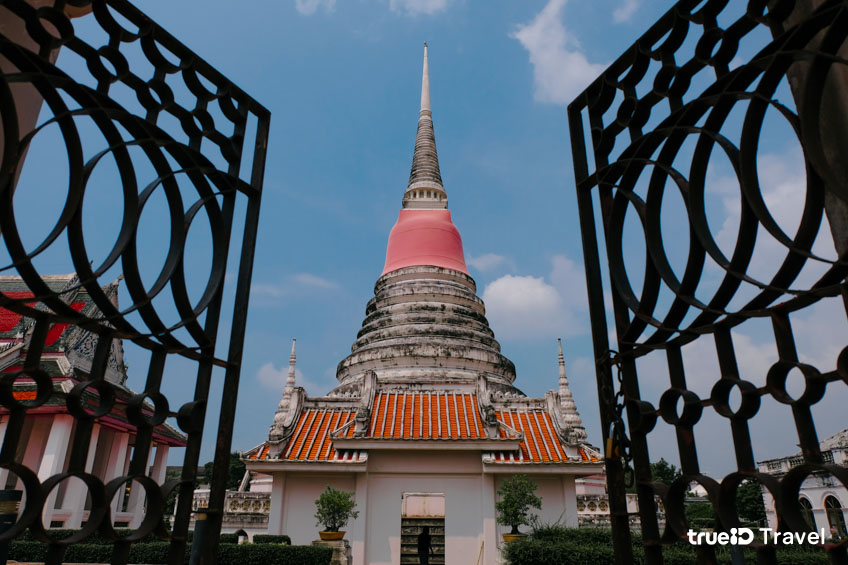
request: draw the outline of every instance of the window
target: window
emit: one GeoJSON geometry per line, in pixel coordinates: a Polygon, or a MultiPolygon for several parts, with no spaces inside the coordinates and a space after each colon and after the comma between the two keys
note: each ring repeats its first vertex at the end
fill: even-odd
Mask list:
{"type": "Polygon", "coordinates": [[[833,496],[828,496],[825,500],[825,507],[830,528],[831,536],[840,538],[845,537],[848,533],[846,529],[846,524],[841,504],[837,498],[833,496]]]}
{"type": "Polygon", "coordinates": [[[804,519],[807,524],[810,531],[815,531],[815,521],[814,521],[812,505],[810,501],[806,498],[802,497],[799,500],[799,504],[801,507],[801,512],[804,519]]]}
{"type": "Polygon", "coordinates": [[[823,461],[825,463],[834,463],[834,459],[833,452],[831,451],[827,451],[822,453],[823,461]]]}
{"type": "Polygon", "coordinates": [[[795,467],[803,464],[805,462],[804,461],[803,457],[799,456],[795,456],[790,458],[790,467],[795,467]]]}

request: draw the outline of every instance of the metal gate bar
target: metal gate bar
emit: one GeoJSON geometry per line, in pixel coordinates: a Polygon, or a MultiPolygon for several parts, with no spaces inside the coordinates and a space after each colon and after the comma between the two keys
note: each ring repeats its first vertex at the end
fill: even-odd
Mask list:
{"type": "Polygon", "coordinates": [[[259,214],[270,114],[266,109],[131,4],[123,0],[1,0],[3,25],[0,35],[0,118],[2,125],[0,176],[0,232],[12,263],[0,266],[0,275],[18,274],[32,294],[24,298],[0,293],[0,307],[23,316],[29,324],[25,339],[28,350],[22,368],[0,374],[0,403],[10,416],[0,454],[0,468],[15,473],[24,484],[25,502],[17,523],[0,536],[0,542],[14,538],[29,528],[35,538],[49,545],[47,564],[62,563],[67,548],[96,532],[114,542],[112,563],[126,563],[133,543],[152,533],[171,542],[168,563],[183,563],[213,367],[225,369],[208,515],[210,520],[200,562],[214,563],[222,517],[259,214]],[[13,196],[29,143],[47,126],[59,127],[70,165],[66,192],[55,196],[66,205],[55,227],[39,247],[27,248],[18,229],[24,219],[15,217],[13,196]],[[42,481],[16,457],[27,414],[58,395],[76,421],[67,470],[42,481]],[[103,264],[91,264],[82,227],[82,201],[92,170],[103,159],[116,164],[125,206],[119,235],[103,264]],[[56,323],[73,325],[96,335],[90,374],[80,376],[70,392],[57,391],[41,360],[48,332],[56,323]],[[86,471],[92,427],[98,420],[119,411],[137,431],[128,475],[106,481],[86,471]],[[41,513],[52,489],[71,476],[84,481],[92,504],[88,520],[76,534],[60,541],[47,535],[41,513]],[[166,262],[152,287],[144,284],[138,265],[138,227],[145,204],[157,191],[165,194],[169,213],[160,220],[171,235],[166,262]],[[153,430],[172,416],[187,439],[181,479],[160,485],[147,475],[153,430]],[[136,394],[105,379],[114,338],[131,341],[151,352],[144,391],[136,394]],[[210,222],[212,268],[200,298],[190,300],[185,265],[188,232],[194,221],[210,222]],[[127,538],[116,535],[110,501],[132,483],[147,495],[142,523],[127,538]],[[39,255],[62,245],[61,236],[66,235],[77,278],[60,291],[50,287],[34,264],[39,255]],[[161,388],[168,361],[179,356],[197,365],[193,399],[179,406],[170,405],[161,388]],[[229,247],[239,254],[228,351],[216,354],[229,247]],[[114,267],[121,269],[132,304],[118,306],[106,295],[101,277],[114,267]],[[92,139],[77,128],[78,118],[94,124],[108,145],[90,157],[92,139]],[[77,312],[64,297],[83,288],[96,306],[93,312],[77,312]],[[173,531],[168,533],[163,518],[166,497],[176,488],[179,494],[173,531]],[[148,186],[139,186],[136,174],[149,165],[156,173],[148,186]],[[39,99],[48,111],[48,121],[36,125],[39,107],[39,99]],[[36,388],[32,398],[19,395],[21,385],[36,388]],[[177,322],[165,322],[165,308],[177,312],[177,322]],[[255,139],[244,138],[255,127],[255,139]],[[242,227],[234,239],[233,226],[242,227]]]}
{"type": "MultiPolygon", "coordinates": [[[[693,480],[705,487],[721,530],[742,526],[736,511],[736,490],[747,479],[757,480],[774,498],[779,530],[806,531],[799,499],[802,482],[812,474],[829,473],[848,488],[848,468],[824,462],[811,409],[831,388],[848,385],[848,346],[834,359],[820,359],[818,367],[799,361],[791,317],[823,299],[841,295],[848,313],[848,189],[844,169],[848,156],[845,124],[848,33],[848,1],[767,1],[689,0],[678,2],[577,98],[568,109],[598,387],[615,551],[619,563],[634,561],[624,492],[634,474],[647,563],[663,563],[662,545],[687,539],[684,497],[693,480]],[[766,111],[782,117],[792,128],[804,153],[807,184],[800,224],[794,235],[784,233],[768,211],[757,174],[757,158],[766,111]],[[790,407],[805,462],[778,478],[758,471],[749,426],[758,414],[763,396],[790,407]],[[739,185],[740,225],[732,255],[724,256],[707,221],[706,199],[712,189],[706,167],[716,152],[729,159],[739,185]],[[701,473],[694,429],[706,409],[728,419],[737,470],[718,481],[701,473]],[[770,319],[777,353],[761,387],[740,376],[731,328],[748,328],[748,320],[770,319]],[[652,482],[647,440],[659,417],[674,427],[683,476],[669,486],[652,482]],[[684,271],[678,274],[670,265],[660,224],[663,195],[676,189],[685,205],[689,247],[684,271]],[[681,348],[694,340],[714,340],[719,370],[708,398],[701,398],[688,387],[681,348]],[[655,405],[641,397],[636,359],[664,355],[670,383],[655,405]],[[624,222],[627,213],[636,214],[646,250],[642,289],[633,290],[624,258],[627,245],[624,222]],[[770,280],[757,280],[749,270],[760,229],[782,244],[785,255],[770,280]],[[838,257],[817,256],[811,248],[827,214],[838,257]],[[722,280],[710,297],[698,292],[708,261],[722,269],[722,280]],[[824,264],[824,273],[812,284],[793,287],[806,264],[824,264]],[[610,287],[617,342],[614,351],[608,336],[604,284],[610,287]],[[796,399],[787,392],[787,377],[793,369],[802,373],[806,389],[796,399]],[[744,109],[740,134],[728,133],[732,110],[744,109]],[[788,83],[797,110],[777,100],[777,90],[788,83]],[[668,519],[661,533],[654,498],[660,498],[668,519]],[[730,307],[732,299],[753,288],[755,295],[740,307],[730,307]],[[757,53],[748,60],[739,61],[740,46],[757,53]],[[690,158],[682,147],[689,138],[696,142],[690,158]],[[737,409],[730,408],[734,390],[742,399],[737,409]],[[772,35],[772,42],[762,42],[762,29],[772,35]]],[[[848,563],[845,540],[824,547],[833,563],[848,563]]],[[[756,544],[759,563],[777,563],[774,547],[756,544]]],[[[712,547],[698,546],[699,561],[713,564],[717,558],[712,547]]]]}

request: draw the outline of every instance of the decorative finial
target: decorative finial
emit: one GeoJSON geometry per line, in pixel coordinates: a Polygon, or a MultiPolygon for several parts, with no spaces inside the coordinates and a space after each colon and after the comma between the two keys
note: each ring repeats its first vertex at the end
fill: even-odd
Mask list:
{"type": "Polygon", "coordinates": [[[438,161],[432,117],[430,95],[428,46],[425,42],[424,51],[420,110],[412,166],[407,189],[404,195],[403,208],[420,209],[447,209],[447,197],[442,182],[438,161]]]}
{"type": "Polygon", "coordinates": [[[290,362],[283,396],[283,400],[287,405],[296,383],[296,374],[295,370],[296,362],[296,339],[292,339],[292,346],[290,356],[290,362]]]}
{"type": "Polygon", "coordinates": [[[296,361],[296,339],[293,339],[290,357],[290,362],[286,381],[282,397],[278,405],[274,418],[274,423],[271,427],[271,434],[279,433],[284,428],[284,424],[291,409],[292,400],[296,383],[296,373],[295,369],[296,361]]]}
{"type": "Polygon", "coordinates": [[[422,113],[426,111],[428,112],[431,110],[430,103],[429,80],[428,49],[426,41],[424,45],[423,73],[422,80],[421,104],[420,111],[422,113]]]}
{"type": "Polygon", "coordinates": [[[577,409],[571,392],[566,374],[565,363],[561,339],[558,337],[558,357],[559,375],[558,390],[560,401],[560,410],[565,424],[571,431],[571,436],[577,442],[585,440],[587,436],[577,409]]]}

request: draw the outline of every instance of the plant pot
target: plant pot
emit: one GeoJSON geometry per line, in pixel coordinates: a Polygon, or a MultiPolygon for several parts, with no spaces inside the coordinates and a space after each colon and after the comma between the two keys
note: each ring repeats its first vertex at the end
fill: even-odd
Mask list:
{"type": "Polygon", "coordinates": [[[509,543],[510,542],[519,541],[525,539],[528,535],[524,533],[503,533],[502,536],[505,542],[509,543]]]}
{"type": "Polygon", "coordinates": [[[321,540],[326,541],[337,541],[343,539],[346,532],[344,531],[320,531],[319,534],[321,540]]]}

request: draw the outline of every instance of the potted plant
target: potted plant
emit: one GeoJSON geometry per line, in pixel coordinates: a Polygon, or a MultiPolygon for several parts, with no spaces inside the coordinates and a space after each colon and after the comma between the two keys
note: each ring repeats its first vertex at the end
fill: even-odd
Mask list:
{"type": "Polygon", "coordinates": [[[528,515],[530,507],[541,509],[542,499],[534,494],[538,486],[524,474],[510,476],[506,479],[496,493],[502,498],[496,503],[497,521],[500,525],[511,526],[511,533],[503,533],[504,540],[508,542],[523,538],[526,534],[521,533],[518,528],[522,525],[530,525],[530,519],[528,515]]]}
{"type": "Polygon", "coordinates": [[[315,516],[318,526],[323,526],[325,530],[318,532],[321,540],[341,540],[346,532],[339,530],[348,524],[350,519],[356,519],[360,513],[355,510],[356,503],[353,499],[354,493],[335,489],[328,485],[315,502],[317,510],[315,516]]]}

